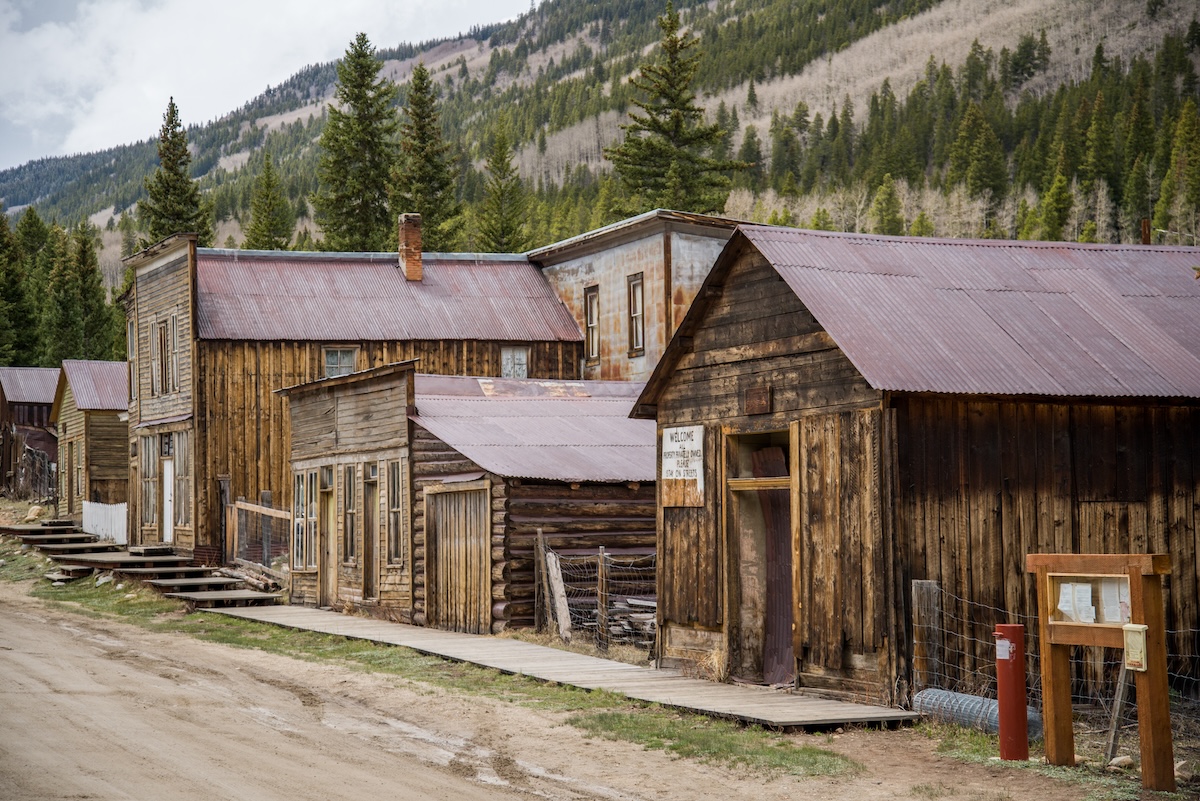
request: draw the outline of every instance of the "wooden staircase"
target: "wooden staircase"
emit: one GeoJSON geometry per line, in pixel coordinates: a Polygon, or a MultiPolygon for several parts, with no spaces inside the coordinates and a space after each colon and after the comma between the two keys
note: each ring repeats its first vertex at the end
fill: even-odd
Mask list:
{"type": "Polygon", "coordinates": [[[13,537],[45,554],[56,563],[56,568],[45,576],[49,580],[67,582],[105,571],[144,583],[168,597],[179,599],[196,608],[266,605],[277,603],[283,594],[261,592],[244,588],[240,579],[215,575],[216,567],[194,565],[189,557],[177,555],[167,546],[148,546],[123,548],[113,543],[99,541],[97,537],[83,532],[71,521],[46,521],[41,523],[0,525],[0,536],[13,537]]]}

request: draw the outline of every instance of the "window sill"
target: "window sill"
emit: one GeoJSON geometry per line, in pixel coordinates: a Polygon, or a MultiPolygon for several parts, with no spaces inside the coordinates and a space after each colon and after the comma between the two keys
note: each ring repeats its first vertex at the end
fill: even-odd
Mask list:
{"type": "Polygon", "coordinates": [[[645,349],[637,349],[635,350],[630,350],[626,353],[628,358],[636,358],[645,356],[645,349]]]}

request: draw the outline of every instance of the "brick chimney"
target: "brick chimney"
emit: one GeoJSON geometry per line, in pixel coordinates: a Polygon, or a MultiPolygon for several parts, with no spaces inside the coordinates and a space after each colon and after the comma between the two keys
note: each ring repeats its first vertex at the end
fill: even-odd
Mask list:
{"type": "Polygon", "coordinates": [[[406,279],[410,281],[421,281],[423,276],[422,261],[422,248],[421,217],[420,213],[404,213],[399,215],[399,267],[403,269],[406,279]]]}

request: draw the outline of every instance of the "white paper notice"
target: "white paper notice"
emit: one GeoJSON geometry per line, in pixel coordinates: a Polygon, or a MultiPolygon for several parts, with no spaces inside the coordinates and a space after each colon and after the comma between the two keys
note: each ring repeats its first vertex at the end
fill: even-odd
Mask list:
{"type": "Polygon", "coordinates": [[[1072,585],[1074,589],[1074,607],[1077,622],[1095,623],[1096,611],[1092,603],[1092,588],[1090,583],[1079,582],[1072,585]]]}
{"type": "Polygon", "coordinates": [[[1060,596],[1057,607],[1062,614],[1068,621],[1074,622],[1078,621],[1075,614],[1073,584],[1065,582],[1060,585],[1060,596]]]}
{"type": "Polygon", "coordinates": [[[703,493],[704,461],[703,455],[704,433],[704,426],[663,428],[662,440],[661,476],[662,480],[681,480],[695,482],[700,492],[703,493]]]}
{"type": "Polygon", "coordinates": [[[1123,622],[1120,605],[1120,579],[1114,578],[1107,578],[1101,580],[1101,600],[1102,614],[1101,623],[1114,623],[1123,622]]]}
{"type": "Polygon", "coordinates": [[[1120,620],[1127,624],[1131,619],[1130,585],[1128,579],[1121,579],[1119,582],[1119,596],[1120,620]]]}
{"type": "Polygon", "coordinates": [[[1008,639],[998,638],[996,641],[996,657],[997,661],[1004,661],[1012,658],[1011,651],[1011,643],[1008,639]]]}

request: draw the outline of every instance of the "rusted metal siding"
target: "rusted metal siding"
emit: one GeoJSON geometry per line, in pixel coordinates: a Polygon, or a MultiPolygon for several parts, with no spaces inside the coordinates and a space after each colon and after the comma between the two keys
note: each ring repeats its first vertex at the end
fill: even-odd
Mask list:
{"type": "Polygon", "coordinates": [[[54,399],[57,386],[59,368],[0,367],[0,386],[8,403],[51,405],[54,399]]]}
{"type": "Polygon", "coordinates": [[[1200,397],[1200,286],[1193,277],[1200,250],[1193,248],[907,239],[745,226],[740,229],[808,307],[873,387],[884,390],[978,394],[1031,394],[1061,396],[1200,397]]]}
{"type": "Polygon", "coordinates": [[[411,419],[484,469],[503,476],[571,481],[653,481],[655,477],[655,428],[653,422],[628,419],[631,406],[641,389],[640,384],[419,376],[416,384],[417,412],[411,419]]]}
{"type": "Polygon", "coordinates": [[[325,341],[456,340],[580,342],[582,333],[535,266],[519,257],[483,260],[426,259],[422,281],[408,281],[398,267],[395,254],[326,254],[252,253],[199,249],[197,275],[198,291],[197,332],[199,339],[325,341]]]}

